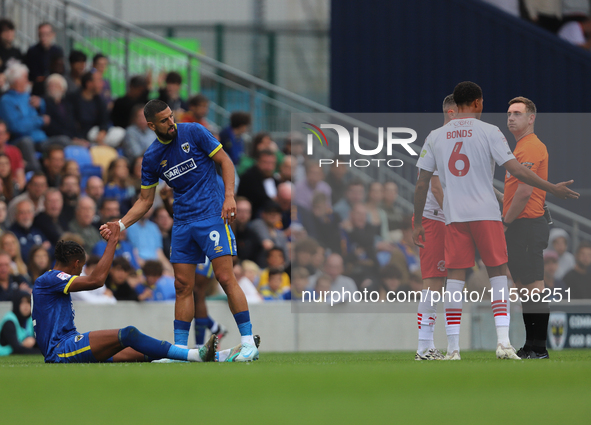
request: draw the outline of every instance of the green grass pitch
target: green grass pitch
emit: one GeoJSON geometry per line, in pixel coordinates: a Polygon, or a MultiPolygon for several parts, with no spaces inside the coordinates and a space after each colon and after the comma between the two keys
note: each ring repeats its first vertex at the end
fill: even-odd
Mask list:
{"type": "Polygon", "coordinates": [[[591,350],[550,352],[551,360],[508,361],[495,360],[494,352],[463,352],[460,362],[415,361],[411,352],[335,353],[261,353],[261,360],[251,364],[108,364],[45,365],[40,357],[15,356],[0,358],[0,423],[4,425],[21,424],[213,424],[422,424],[552,424],[574,424],[589,423],[591,416],[589,397],[591,385],[591,350]]]}

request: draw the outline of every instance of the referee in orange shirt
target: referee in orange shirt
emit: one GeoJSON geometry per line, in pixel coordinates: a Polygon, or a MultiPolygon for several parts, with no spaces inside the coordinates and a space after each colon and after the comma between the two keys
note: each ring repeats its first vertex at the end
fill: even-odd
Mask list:
{"type": "MultiPolygon", "coordinates": [[[[523,183],[507,172],[505,177],[503,211],[503,222],[505,227],[508,255],[508,267],[521,295],[521,288],[527,288],[529,295],[535,288],[541,292],[544,288],[544,273],[543,250],[548,246],[549,228],[548,223],[544,216],[544,207],[546,192],[523,183]]],[[[517,97],[509,101],[508,118],[508,128],[518,142],[513,153],[518,161],[529,168],[544,180],[548,180],[548,153],[546,147],[533,132],[536,115],[536,106],[532,101],[524,97],[517,97]]],[[[546,348],[547,330],[549,317],[549,307],[547,303],[530,301],[522,302],[523,318],[526,330],[526,340],[524,345],[516,354],[523,359],[548,359],[548,352],[546,348]]]]}

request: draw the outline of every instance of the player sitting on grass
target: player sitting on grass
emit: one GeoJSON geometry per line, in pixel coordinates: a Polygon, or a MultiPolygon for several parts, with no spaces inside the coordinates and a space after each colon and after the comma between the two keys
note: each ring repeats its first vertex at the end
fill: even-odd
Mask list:
{"type": "Polygon", "coordinates": [[[33,292],[33,321],[37,341],[47,363],[139,362],[165,358],[195,362],[214,361],[217,344],[217,338],[214,334],[206,345],[199,349],[188,349],[172,345],[168,342],[155,339],[141,333],[137,328],[130,326],[120,329],[96,331],[79,334],[74,324],[74,313],[70,293],[75,292],[92,290],[102,286],[108,274],[119,238],[120,228],[119,223],[109,223],[107,226],[111,233],[103,256],[89,276],[79,276],[86,261],[86,254],[81,245],[72,241],[58,241],[55,250],[56,268],[45,273],[36,280],[33,292]]]}

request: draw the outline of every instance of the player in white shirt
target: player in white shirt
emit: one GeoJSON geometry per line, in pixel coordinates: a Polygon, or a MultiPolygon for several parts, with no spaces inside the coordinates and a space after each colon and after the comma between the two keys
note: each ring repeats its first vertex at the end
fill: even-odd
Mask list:
{"type": "MultiPolygon", "coordinates": [[[[415,360],[439,360],[445,358],[435,347],[433,338],[436,316],[437,302],[432,299],[432,292],[441,292],[447,272],[445,264],[444,250],[445,216],[442,208],[444,196],[438,173],[434,172],[429,184],[423,216],[422,224],[425,230],[425,237],[430,243],[420,250],[420,264],[423,283],[422,296],[418,306],[417,320],[418,324],[418,347],[415,356],[415,360]]],[[[443,102],[444,126],[457,115],[457,107],[453,99],[453,95],[448,95],[443,102]]]]}
{"type": "Polygon", "coordinates": [[[421,169],[415,190],[415,212],[414,241],[421,248],[430,242],[425,237],[425,230],[422,224],[423,215],[430,179],[435,171],[439,171],[439,177],[445,194],[443,205],[446,223],[445,236],[445,260],[448,271],[447,290],[452,296],[450,302],[446,299],[446,321],[457,327],[457,339],[448,329],[448,359],[459,359],[459,334],[462,306],[462,292],[465,283],[466,269],[474,265],[475,248],[477,248],[487,269],[492,289],[492,305],[497,333],[497,358],[519,359],[509,341],[509,316],[507,274],[507,251],[500,210],[493,188],[494,163],[502,165],[514,176],[525,183],[549,192],[562,199],[578,198],[579,194],[567,188],[572,181],[560,183],[555,185],[542,179],[515,159],[503,134],[497,127],[480,121],[483,105],[482,91],[476,83],[462,82],[455,87],[453,96],[458,108],[458,116],[447,124],[431,133],[427,138],[417,166],[421,169]]]}

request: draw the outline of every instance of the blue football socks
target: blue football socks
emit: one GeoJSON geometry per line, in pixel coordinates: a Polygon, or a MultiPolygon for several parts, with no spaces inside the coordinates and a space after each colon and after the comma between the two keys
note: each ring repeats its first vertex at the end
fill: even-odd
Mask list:
{"type": "Polygon", "coordinates": [[[252,333],[252,325],[251,325],[249,312],[248,310],[241,312],[235,314],[234,317],[241,335],[241,341],[243,344],[246,343],[251,345],[255,345],[252,333]]]}
{"type": "Polygon", "coordinates": [[[207,318],[196,318],[194,319],[195,327],[195,336],[196,344],[199,346],[203,345],[205,341],[205,337],[206,331],[209,328],[208,323],[211,319],[207,318]]]}
{"type": "Polygon", "coordinates": [[[189,332],[191,324],[191,322],[187,322],[178,320],[174,320],[174,341],[175,345],[187,347],[188,345],[189,332]]]}

